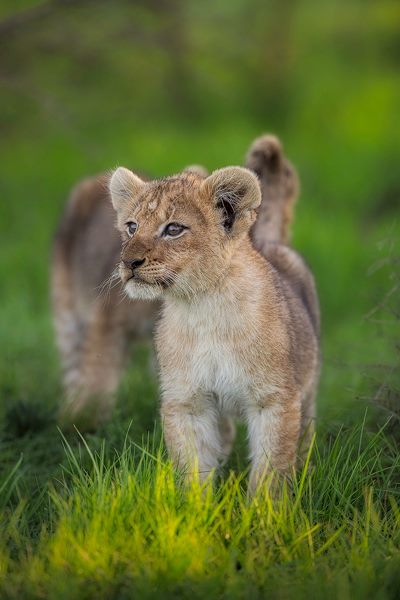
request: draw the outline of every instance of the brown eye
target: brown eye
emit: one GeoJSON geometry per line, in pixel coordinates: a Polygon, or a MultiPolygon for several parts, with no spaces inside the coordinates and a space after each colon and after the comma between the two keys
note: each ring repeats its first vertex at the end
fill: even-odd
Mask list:
{"type": "Polygon", "coordinates": [[[163,232],[164,237],[165,236],[176,237],[182,233],[187,227],[183,225],[176,223],[169,223],[165,228],[163,232]]]}
{"type": "Polygon", "coordinates": [[[132,237],[135,233],[137,229],[137,223],[133,222],[127,222],[126,224],[127,228],[127,232],[130,237],[132,237]]]}

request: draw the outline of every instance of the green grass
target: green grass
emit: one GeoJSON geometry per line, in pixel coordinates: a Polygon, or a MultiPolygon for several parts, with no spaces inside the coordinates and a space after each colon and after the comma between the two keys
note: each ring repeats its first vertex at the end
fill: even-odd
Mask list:
{"type": "Polygon", "coordinates": [[[20,499],[11,514],[7,509],[11,494],[18,495],[18,465],[0,489],[0,502],[3,507],[1,556],[2,593],[11,598],[99,598],[166,597],[201,598],[208,593],[212,597],[295,597],[363,598],[368,590],[369,597],[395,598],[399,583],[400,502],[398,486],[400,459],[396,448],[383,431],[370,435],[362,424],[350,430],[345,429],[315,445],[311,470],[302,472],[279,500],[272,499],[265,490],[252,500],[247,499],[244,473],[228,473],[213,489],[196,485],[185,488],[158,445],[137,446],[126,438],[121,452],[113,452],[104,441],[95,452],[83,437],[73,447],[64,438],[64,466],[57,479],[31,499],[20,499]],[[42,516],[40,526],[35,517],[39,511],[42,516]]]}

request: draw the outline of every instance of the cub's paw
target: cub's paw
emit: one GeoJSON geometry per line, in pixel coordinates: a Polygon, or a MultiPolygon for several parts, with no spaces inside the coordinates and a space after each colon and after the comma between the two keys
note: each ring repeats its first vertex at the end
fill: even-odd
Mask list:
{"type": "Polygon", "coordinates": [[[107,396],[101,395],[88,395],[81,393],[66,399],[60,407],[58,414],[58,425],[65,432],[77,430],[82,433],[87,432],[94,432],[102,426],[109,420],[111,413],[109,400],[107,396]]]}

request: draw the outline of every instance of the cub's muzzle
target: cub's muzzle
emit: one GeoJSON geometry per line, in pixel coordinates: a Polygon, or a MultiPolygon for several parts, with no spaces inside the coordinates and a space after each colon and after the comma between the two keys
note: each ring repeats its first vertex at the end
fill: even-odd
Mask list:
{"type": "Polygon", "coordinates": [[[123,260],[122,259],[123,264],[129,269],[133,272],[138,268],[143,265],[144,265],[146,258],[141,258],[143,259],[123,260]]]}

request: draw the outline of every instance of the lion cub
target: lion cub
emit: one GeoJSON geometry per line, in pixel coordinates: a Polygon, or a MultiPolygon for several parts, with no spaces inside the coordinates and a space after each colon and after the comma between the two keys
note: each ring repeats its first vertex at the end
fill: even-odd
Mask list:
{"type": "Polygon", "coordinates": [[[240,416],[247,422],[252,466],[249,485],[253,492],[271,469],[286,473],[295,465],[301,438],[310,434],[310,422],[314,416],[314,400],[319,364],[318,332],[319,326],[318,306],[313,279],[300,256],[277,240],[263,243],[263,256],[253,247],[249,234],[261,201],[260,182],[251,171],[240,167],[229,167],[215,171],[207,179],[188,173],[146,183],[127,169],[119,168],[111,175],[109,187],[123,241],[119,272],[127,294],[134,299],[163,299],[162,315],[156,329],[156,344],[160,368],[162,399],[161,411],[167,447],[174,462],[190,476],[197,471],[202,482],[229,454],[233,430],[230,424],[232,417],[240,416]]]}
{"type": "MultiPolygon", "coordinates": [[[[151,335],[159,308],[159,302],[132,301],[123,294],[116,266],[119,262],[120,248],[120,236],[114,226],[115,214],[109,198],[108,184],[109,176],[101,175],[83,180],[74,188],[66,205],[54,239],[51,266],[51,285],[53,312],[57,344],[63,369],[65,394],[58,416],[63,427],[78,426],[80,430],[91,429],[108,420],[111,415],[121,374],[128,358],[130,343],[142,337],[147,340],[151,335]]],[[[251,229],[250,236],[254,247],[263,254],[266,248],[270,255],[270,241],[287,242],[290,222],[299,187],[296,171],[284,154],[280,141],[274,135],[266,134],[253,141],[247,153],[245,165],[256,173],[260,181],[262,197],[256,221],[251,229]]],[[[187,167],[205,178],[208,173],[202,168],[187,167]]]]}

